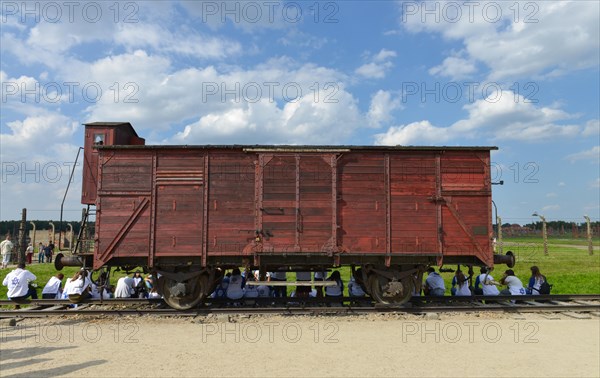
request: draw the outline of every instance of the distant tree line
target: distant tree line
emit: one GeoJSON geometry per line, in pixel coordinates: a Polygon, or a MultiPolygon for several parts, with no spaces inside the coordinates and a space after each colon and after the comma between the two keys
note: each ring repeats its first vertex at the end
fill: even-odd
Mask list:
{"type": "MultiPolygon", "coordinates": [[[[11,235],[16,237],[19,231],[21,220],[16,220],[12,221],[0,221],[0,235],[3,239],[6,234],[10,232],[11,235]]],[[[29,222],[35,223],[37,230],[50,230],[52,227],[49,222],[53,222],[55,227],[55,232],[59,232],[61,226],[59,221],[47,220],[27,220],[26,225],[26,231],[32,230],[32,226],[29,222]]],[[[69,231],[68,230],[67,222],[72,224],[75,235],[79,233],[80,226],[80,222],[76,221],[62,221],[62,228],[63,232],[69,231]]]]}
{"type": "MultiPolygon", "coordinates": [[[[579,223],[575,222],[568,222],[559,220],[559,221],[546,221],[547,232],[549,236],[562,236],[576,238],[587,238],[587,223],[583,222],[579,223]]],[[[502,224],[503,235],[507,236],[530,235],[541,235],[542,233],[543,221],[538,221],[523,225],[506,223],[502,224]]],[[[600,236],[600,221],[591,222],[592,236],[600,236]]],[[[494,232],[496,232],[496,225],[494,225],[494,232]]]]}

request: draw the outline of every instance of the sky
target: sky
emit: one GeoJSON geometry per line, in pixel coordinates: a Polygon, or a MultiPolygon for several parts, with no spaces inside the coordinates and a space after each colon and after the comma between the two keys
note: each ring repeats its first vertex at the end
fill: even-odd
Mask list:
{"type": "MultiPolygon", "coordinates": [[[[493,198],[503,222],[523,224],[539,220],[531,214],[537,212],[550,220],[583,221],[586,214],[596,221],[600,219],[600,30],[600,1],[431,1],[262,1],[35,2],[1,1],[0,220],[18,220],[26,207],[28,219],[59,220],[61,205],[79,147],[83,144],[83,122],[129,121],[148,144],[301,144],[498,146],[492,154],[492,181],[505,183],[493,186],[493,198]]],[[[64,220],[80,220],[81,167],[78,163],[64,203],[64,220]]]]}

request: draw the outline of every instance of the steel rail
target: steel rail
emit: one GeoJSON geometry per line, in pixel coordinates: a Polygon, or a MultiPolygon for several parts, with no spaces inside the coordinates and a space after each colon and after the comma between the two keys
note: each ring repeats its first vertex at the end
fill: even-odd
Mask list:
{"type": "MultiPolygon", "coordinates": [[[[514,300],[523,301],[563,301],[586,300],[595,300],[600,301],[600,295],[596,294],[584,294],[564,295],[534,295],[512,296],[446,296],[438,297],[420,296],[411,298],[411,303],[415,304],[424,303],[442,303],[465,302],[481,301],[490,302],[497,302],[514,300]]],[[[123,305],[146,304],[160,304],[165,302],[162,299],[113,298],[109,299],[96,299],[86,300],[80,303],[100,305],[123,305]]],[[[12,306],[16,304],[25,305],[52,306],[53,305],[68,305],[73,303],[68,300],[62,299],[29,299],[17,302],[9,300],[0,300],[0,306],[12,306]]],[[[344,297],[342,298],[304,298],[300,301],[309,304],[314,304],[348,302],[360,302],[369,303],[374,301],[367,297],[344,297]]],[[[299,298],[246,298],[240,301],[253,301],[260,304],[285,304],[291,302],[298,302],[299,298]]],[[[207,298],[205,303],[213,305],[224,305],[234,301],[227,299],[219,299],[207,298]]]]}
{"type": "MultiPolygon", "coordinates": [[[[51,315],[60,315],[77,316],[81,315],[92,316],[104,315],[119,316],[135,315],[186,316],[205,316],[213,314],[242,315],[258,315],[269,314],[292,315],[354,315],[378,313],[409,313],[416,314],[432,312],[438,313],[449,312],[514,312],[526,313],[547,312],[581,311],[585,312],[600,311],[600,302],[596,303],[579,302],[580,298],[574,303],[562,303],[555,297],[555,301],[533,302],[529,301],[514,304],[510,302],[489,303],[485,304],[478,302],[454,304],[454,305],[430,303],[408,306],[377,305],[369,307],[353,306],[313,307],[292,306],[280,307],[225,307],[221,308],[207,307],[184,311],[178,311],[170,308],[122,309],[98,309],[85,305],[80,309],[69,309],[65,308],[57,309],[58,305],[45,309],[38,307],[34,309],[8,310],[0,311],[0,318],[25,317],[43,317],[51,315]]],[[[598,296],[592,299],[598,301],[598,296]]]]}

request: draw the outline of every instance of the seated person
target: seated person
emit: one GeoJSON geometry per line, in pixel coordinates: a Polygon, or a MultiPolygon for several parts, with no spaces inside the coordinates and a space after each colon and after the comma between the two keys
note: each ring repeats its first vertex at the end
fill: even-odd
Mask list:
{"type": "Polygon", "coordinates": [[[133,278],[125,276],[118,279],[116,288],[114,294],[115,298],[132,298],[134,294],[133,284],[134,282],[133,278]]]}
{"type": "Polygon", "coordinates": [[[445,292],[445,286],[443,278],[437,273],[433,267],[429,267],[427,271],[429,276],[426,279],[424,287],[425,295],[434,296],[444,296],[445,292]]]}
{"type": "Polygon", "coordinates": [[[34,287],[30,287],[29,283],[36,280],[36,276],[25,268],[25,263],[19,263],[16,269],[7,274],[3,281],[3,285],[8,287],[7,297],[11,300],[16,301],[24,300],[30,297],[33,299],[38,299],[36,290],[34,287]]]}
{"type": "Polygon", "coordinates": [[[344,286],[342,281],[341,278],[339,271],[333,271],[327,281],[333,281],[337,284],[333,286],[327,286],[325,287],[325,291],[326,297],[342,297],[343,295],[344,286]]]}
{"type": "MultiPolygon", "coordinates": [[[[244,298],[256,298],[259,296],[258,287],[257,285],[250,285],[246,284],[243,290],[244,294],[244,298]]],[[[255,276],[251,274],[249,275],[248,276],[248,281],[255,281],[254,277],[255,276]]]]}
{"type": "Polygon", "coordinates": [[[67,293],[69,301],[76,303],[88,298],[91,297],[91,283],[88,276],[87,271],[83,269],[77,272],[71,281],[67,293]]]}
{"type": "Polygon", "coordinates": [[[464,273],[460,270],[455,271],[456,284],[457,286],[455,294],[457,296],[471,296],[471,292],[469,288],[469,281],[468,281],[470,277],[466,277],[464,273]]]}
{"type": "Polygon", "coordinates": [[[521,281],[515,275],[513,270],[509,269],[510,270],[506,270],[504,275],[500,281],[500,285],[506,285],[507,289],[500,290],[500,294],[505,295],[525,295],[526,293],[521,281]]]}
{"type": "Polygon", "coordinates": [[[541,287],[546,281],[546,277],[542,274],[537,266],[533,266],[530,268],[531,272],[531,276],[528,283],[527,294],[532,295],[541,295],[540,291],[541,287]]]}
{"type": "Polygon", "coordinates": [[[499,295],[499,291],[494,282],[494,278],[490,274],[486,267],[482,267],[480,271],[482,273],[476,278],[475,289],[477,295],[488,295],[490,296],[499,295]],[[481,288],[477,289],[480,284],[481,288]]]}
{"type": "Polygon", "coordinates": [[[245,282],[241,274],[240,269],[234,268],[232,272],[226,292],[226,297],[233,300],[237,300],[242,298],[244,294],[244,290],[243,292],[245,282]]]}
{"type": "Polygon", "coordinates": [[[362,273],[361,269],[359,269],[353,273],[355,274],[353,275],[352,275],[348,284],[348,292],[350,297],[362,297],[366,296],[366,294],[359,283],[357,282],[356,281],[356,276],[360,277],[359,273],[360,274],[363,274],[362,273]]]}
{"type": "Polygon", "coordinates": [[[62,280],[65,276],[61,273],[58,274],[50,278],[45,286],[42,291],[42,299],[60,299],[62,292],[62,280]]]}

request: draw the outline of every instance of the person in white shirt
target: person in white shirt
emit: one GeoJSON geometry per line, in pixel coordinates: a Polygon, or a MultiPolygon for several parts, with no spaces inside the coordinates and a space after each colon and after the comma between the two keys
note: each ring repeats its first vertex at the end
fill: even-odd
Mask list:
{"type": "Polygon", "coordinates": [[[33,246],[30,242],[26,250],[26,263],[28,264],[32,264],[32,261],[34,250],[33,246]]]}
{"type": "Polygon", "coordinates": [[[68,299],[68,294],[67,294],[72,281],[72,278],[67,278],[64,285],[62,293],[60,297],[60,299],[68,299]]]}
{"type": "Polygon", "coordinates": [[[469,288],[469,277],[466,277],[464,273],[460,270],[457,270],[455,273],[457,288],[455,294],[457,296],[471,296],[471,292],[469,288]]]}
{"type": "Polygon", "coordinates": [[[147,296],[146,285],[145,285],[143,276],[141,275],[141,271],[138,270],[134,273],[133,280],[134,298],[144,298],[147,296]]]}
{"type": "Polygon", "coordinates": [[[360,284],[357,283],[356,280],[355,276],[359,274],[360,269],[356,271],[354,276],[351,276],[350,280],[348,284],[348,288],[349,296],[352,297],[363,297],[366,295],[360,284]]]}
{"type": "Polygon", "coordinates": [[[434,268],[430,267],[427,271],[428,271],[428,277],[426,278],[424,290],[426,295],[433,296],[444,296],[445,292],[445,286],[443,278],[437,273],[436,273],[434,268]]]}
{"type": "Polygon", "coordinates": [[[125,276],[118,279],[114,295],[116,299],[117,298],[131,298],[134,293],[133,285],[134,281],[132,277],[125,276]]]}
{"type": "Polygon", "coordinates": [[[526,293],[525,289],[522,283],[515,275],[513,270],[510,269],[505,271],[504,277],[500,280],[500,284],[507,286],[507,289],[500,290],[500,294],[505,295],[525,295],[526,293]]]}
{"type": "MultiPolygon", "coordinates": [[[[256,298],[259,296],[258,287],[257,285],[249,285],[246,283],[243,290],[244,294],[243,293],[244,298],[256,298]]],[[[247,281],[255,281],[255,276],[252,274],[250,274],[247,281]]]]}
{"type": "Polygon", "coordinates": [[[477,288],[481,284],[481,295],[487,295],[492,296],[499,295],[499,291],[494,283],[494,278],[490,275],[488,269],[485,267],[481,267],[481,274],[477,278],[475,287],[477,288]]]}
{"type": "Polygon", "coordinates": [[[81,301],[90,297],[91,283],[88,277],[88,273],[86,270],[82,269],[74,276],[70,283],[67,293],[69,301],[77,303],[81,301]]]}
{"type": "Polygon", "coordinates": [[[62,280],[64,276],[61,272],[56,275],[51,277],[45,286],[42,291],[42,299],[60,299],[62,292],[62,280]]]}
{"type": "Polygon", "coordinates": [[[2,269],[6,269],[11,260],[14,245],[11,241],[11,236],[7,235],[5,240],[1,242],[0,243],[0,253],[2,257],[2,269]]]}
{"type": "Polygon", "coordinates": [[[532,266],[530,269],[532,274],[529,280],[528,287],[526,290],[528,295],[541,295],[540,291],[541,287],[546,281],[546,277],[542,274],[537,266],[532,266]]]}
{"type": "Polygon", "coordinates": [[[232,272],[230,279],[229,284],[227,288],[226,293],[227,298],[234,300],[237,300],[242,298],[244,294],[244,281],[240,271],[237,267],[232,272]]]}
{"type": "Polygon", "coordinates": [[[19,263],[17,269],[14,270],[7,274],[3,281],[2,285],[8,287],[7,297],[11,300],[16,301],[25,299],[31,296],[32,299],[38,299],[36,289],[29,286],[29,282],[36,281],[36,276],[32,273],[25,269],[25,263],[19,263]]]}

